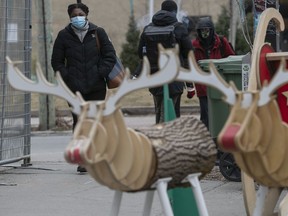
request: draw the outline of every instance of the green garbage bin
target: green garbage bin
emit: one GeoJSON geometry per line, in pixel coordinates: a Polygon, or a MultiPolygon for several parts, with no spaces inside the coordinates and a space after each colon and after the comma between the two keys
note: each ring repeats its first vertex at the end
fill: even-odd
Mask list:
{"type": "MultiPolygon", "coordinates": [[[[239,91],[247,90],[248,86],[248,80],[250,68],[250,59],[251,57],[249,52],[247,55],[240,55],[230,56],[226,58],[210,60],[210,59],[205,60],[201,60],[198,62],[200,67],[207,72],[209,71],[209,63],[212,61],[216,67],[219,73],[228,84],[230,80],[233,81],[239,91]]],[[[212,87],[207,87],[208,108],[209,122],[209,130],[213,138],[217,138],[217,137],[224,125],[227,119],[230,109],[229,105],[222,100],[223,96],[221,92],[216,89],[212,87]]]]}
{"type": "Polygon", "coordinates": [[[191,187],[183,188],[185,187],[179,187],[177,188],[176,188],[168,190],[168,194],[172,208],[173,212],[175,216],[185,216],[189,215],[194,216],[198,216],[200,215],[199,212],[195,197],[191,187]]]}

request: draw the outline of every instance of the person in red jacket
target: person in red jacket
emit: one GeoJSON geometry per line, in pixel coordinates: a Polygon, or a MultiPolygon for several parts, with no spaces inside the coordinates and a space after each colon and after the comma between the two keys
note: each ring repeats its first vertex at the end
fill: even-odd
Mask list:
{"type": "MultiPolygon", "coordinates": [[[[221,37],[215,33],[214,25],[210,18],[211,17],[204,17],[199,19],[196,27],[197,35],[196,39],[192,40],[192,45],[194,48],[194,53],[196,61],[207,59],[218,59],[227,57],[231,55],[235,55],[234,51],[225,37],[221,37]]],[[[199,97],[200,109],[200,119],[206,126],[209,130],[208,107],[207,94],[205,85],[197,84],[196,82],[195,86],[198,99],[199,97]]],[[[188,92],[187,97],[192,99],[193,93],[188,92]]]]}

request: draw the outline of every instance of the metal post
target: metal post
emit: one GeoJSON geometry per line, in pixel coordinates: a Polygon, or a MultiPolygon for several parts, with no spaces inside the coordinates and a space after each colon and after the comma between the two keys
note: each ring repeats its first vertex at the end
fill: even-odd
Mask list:
{"type": "Polygon", "coordinates": [[[123,194],[123,192],[119,191],[115,191],[112,205],[110,216],[117,216],[119,213],[121,202],[123,194]]]}
{"type": "MultiPolygon", "coordinates": [[[[2,79],[5,80],[7,79],[5,78],[6,74],[5,72],[7,67],[7,64],[5,58],[7,54],[7,35],[8,27],[7,29],[8,23],[8,0],[6,0],[5,3],[5,12],[3,15],[5,18],[5,20],[3,28],[6,31],[4,35],[4,45],[3,49],[4,51],[3,56],[0,57],[3,58],[2,62],[4,62],[2,68],[2,69],[4,76],[2,79]]],[[[6,89],[6,85],[2,85],[2,89],[1,90],[3,93],[2,102],[1,100],[2,105],[1,110],[1,115],[0,136],[0,162],[2,159],[3,142],[3,138],[4,134],[3,133],[4,121],[5,109],[4,111],[5,98],[6,92],[5,94],[6,89]]]]}
{"type": "MultiPolygon", "coordinates": [[[[39,37],[38,35],[39,43],[39,50],[38,48],[39,56],[39,61],[45,76],[48,81],[53,82],[54,80],[54,72],[53,72],[50,64],[51,60],[52,50],[52,33],[51,24],[52,20],[51,15],[51,1],[46,1],[42,0],[40,1],[36,1],[36,7],[37,5],[39,23],[38,27],[39,37]]],[[[39,104],[40,102],[39,112],[40,130],[46,130],[55,127],[55,114],[54,97],[51,95],[40,95],[40,99],[39,104]]]]}
{"type": "Polygon", "coordinates": [[[154,0],[149,0],[149,22],[153,21],[152,20],[152,19],[154,12],[154,0]]]}
{"type": "Polygon", "coordinates": [[[134,0],[130,0],[130,15],[133,16],[134,14],[134,0]]]}
{"type": "Polygon", "coordinates": [[[170,202],[168,196],[167,192],[167,188],[168,182],[173,178],[163,178],[158,180],[155,185],[156,185],[157,190],[160,200],[164,213],[165,216],[174,216],[170,202]]]}
{"type": "Polygon", "coordinates": [[[190,183],[192,187],[192,190],[195,196],[196,201],[198,208],[200,216],[208,216],[208,213],[204,198],[201,189],[198,177],[200,176],[200,173],[195,173],[197,174],[189,174],[187,178],[190,183]]]}
{"type": "MultiPolygon", "coordinates": [[[[31,52],[32,48],[31,43],[31,27],[30,29],[31,23],[31,8],[32,10],[31,0],[25,0],[25,29],[24,42],[25,40],[24,50],[26,54],[24,56],[24,62],[25,73],[26,71],[29,78],[31,75],[31,52]]],[[[31,98],[31,93],[25,93],[25,97],[24,112],[28,114],[29,112],[29,115],[25,115],[24,120],[25,129],[24,140],[24,155],[30,155],[31,153],[31,139],[30,135],[31,129],[31,102],[30,104],[31,98]]],[[[23,160],[23,166],[27,166],[32,164],[30,164],[31,159],[30,156],[23,160]]]]}
{"type": "Polygon", "coordinates": [[[177,13],[177,19],[179,22],[180,18],[180,16],[179,18],[180,14],[179,12],[181,11],[182,5],[182,0],[178,0],[177,3],[178,8],[177,13]]]}
{"type": "Polygon", "coordinates": [[[154,196],[154,190],[150,191],[147,191],[145,201],[143,213],[143,216],[149,216],[151,212],[152,203],[154,196]]]}
{"type": "MultiPolygon", "coordinates": [[[[280,33],[278,29],[276,29],[276,51],[278,52],[282,51],[280,49],[280,33]]],[[[279,4],[279,0],[276,0],[276,8],[279,12],[280,5],[279,4]]]]}
{"type": "Polygon", "coordinates": [[[237,25],[237,21],[239,17],[239,14],[237,10],[237,2],[234,0],[230,0],[230,12],[231,16],[230,23],[229,40],[234,48],[235,46],[236,37],[237,25]]]}

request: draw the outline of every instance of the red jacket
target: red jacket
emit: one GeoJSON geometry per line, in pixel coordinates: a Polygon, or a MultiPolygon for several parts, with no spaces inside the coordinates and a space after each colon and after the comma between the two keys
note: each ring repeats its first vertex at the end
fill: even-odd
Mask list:
{"type": "MultiPolygon", "coordinates": [[[[222,44],[220,38],[217,34],[215,34],[215,38],[214,47],[211,49],[210,54],[210,59],[218,59],[227,57],[231,55],[235,55],[235,53],[231,47],[228,41],[224,36],[222,39],[222,44]],[[221,51],[220,46],[224,46],[222,48],[223,52],[223,56],[221,55],[221,51]]],[[[200,60],[209,58],[206,57],[204,48],[202,47],[198,38],[197,38],[192,41],[192,46],[193,44],[195,58],[197,62],[200,60]]],[[[207,96],[206,86],[201,84],[195,84],[195,86],[197,94],[198,97],[205,96],[207,96]]]]}

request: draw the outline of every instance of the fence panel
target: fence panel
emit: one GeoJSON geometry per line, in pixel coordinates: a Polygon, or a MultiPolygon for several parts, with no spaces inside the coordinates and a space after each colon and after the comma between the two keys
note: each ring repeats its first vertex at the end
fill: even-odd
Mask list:
{"type": "Polygon", "coordinates": [[[0,79],[0,165],[18,161],[23,159],[25,165],[30,164],[30,151],[31,147],[30,136],[31,121],[30,114],[30,102],[31,95],[14,89],[9,84],[7,78],[7,64],[4,57],[9,56],[14,61],[21,61],[18,67],[27,77],[31,77],[31,0],[0,0],[0,79]]]}

